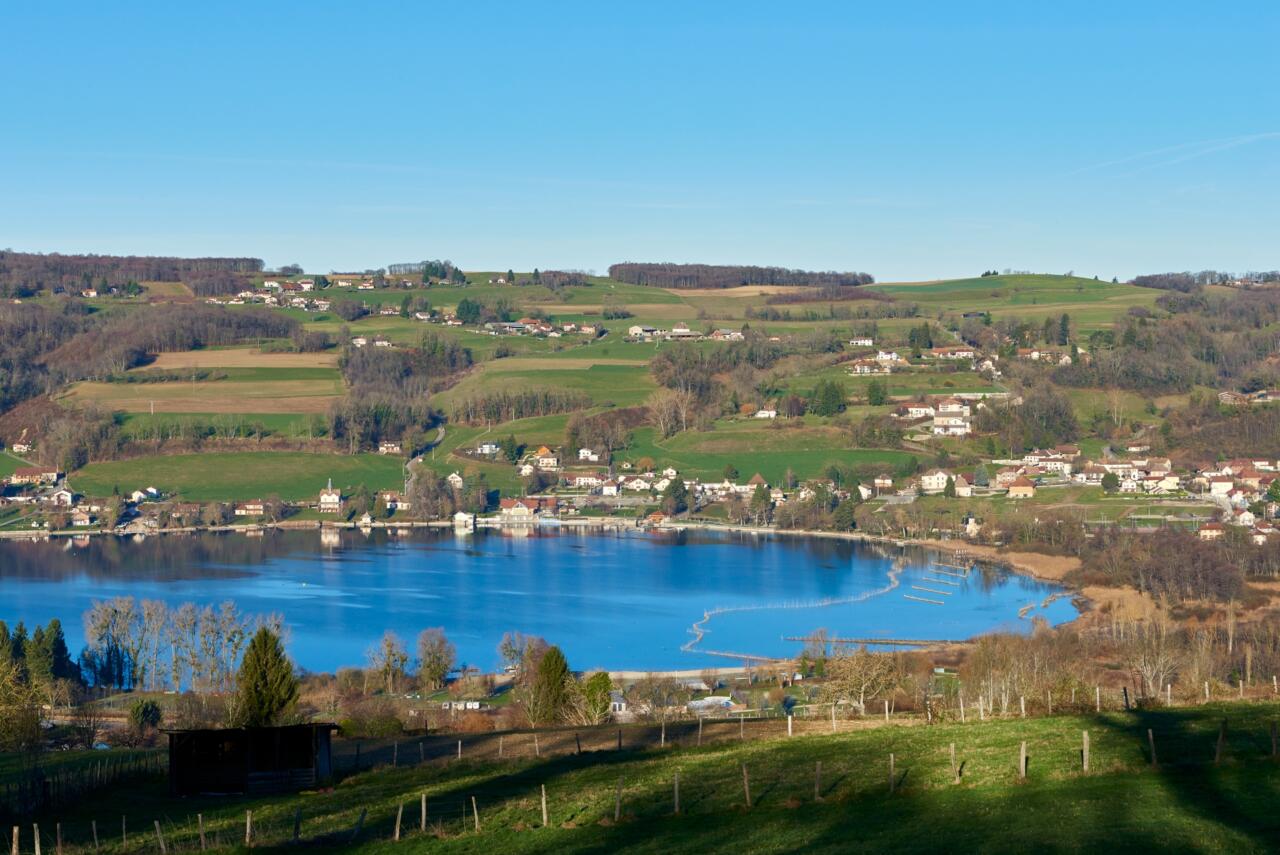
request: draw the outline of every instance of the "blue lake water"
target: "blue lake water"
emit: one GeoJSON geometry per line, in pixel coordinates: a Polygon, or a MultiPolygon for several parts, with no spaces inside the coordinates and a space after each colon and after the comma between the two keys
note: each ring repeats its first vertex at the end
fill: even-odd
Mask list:
{"type": "Polygon", "coordinates": [[[358,664],[386,629],[396,631],[410,647],[421,629],[442,625],[457,647],[460,661],[488,670],[498,667],[497,643],[509,629],[543,637],[562,648],[576,669],[688,669],[735,663],[706,651],[772,656],[792,655],[801,645],[782,639],[825,628],[830,635],[852,637],[958,639],[997,629],[1028,632],[1036,615],[1056,625],[1078,614],[1069,597],[1052,598],[1059,588],[998,569],[976,569],[962,579],[921,550],[906,551],[841,540],[703,533],[540,533],[523,537],[481,532],[472,536],[418,529],[411,534],[327,532],[328,546],[317,531],[269,532],[260,537],[226,534],[151,537],[141,542],[110,538],[0,544],[0,619],[31,624],[61,618],[74,653],[82,646],[81,614],[95,600],[121,596],[205,605],[232,599],[245,613],[282,613],[289,629],[288,650],[300,665],[317,671],[358,664]],[[701,639],[689,650],[694,625],[708,614],[701,639]]]}

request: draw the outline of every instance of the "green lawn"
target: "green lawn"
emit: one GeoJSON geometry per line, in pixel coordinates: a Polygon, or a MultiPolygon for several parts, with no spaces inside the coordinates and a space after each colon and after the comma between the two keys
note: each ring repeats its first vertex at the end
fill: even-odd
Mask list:
{"type": "Polygon", "coordinates": [[[292,452],[228,452],[145,457],[131,460],[93,463],[73,473],[70,480],[76,489],[88,495],[107,496],[117,487],[123,492],[152,485],[167,493],[175,493],[189,501],[231,501],[278,495],[284,501],[313,500],[331,477],[335,486],[347,489],[363,484],[373,491],[403,487],[403,460],[374,454],[345,455],[292,452]]]}
{"type": "Polygon", "coordinates": [[[287,413],[248,413],[242,414],[198,413],[121,413],[116,416],[121,426],[122,435],[127,438],[152,437],[157,427],[162,425],[168,427],[186,425],[240,425],[242,432],[252,430],[257,425],[261,425],[268,434],[293,437],[305,437],[319,435],[318,428],[327,421],[323,416],[287,413]]]}
{"type": "MultiPolygon", "coordinates": [[[[270,797],[170,798],[160,781],[108,790],[52,816],[38,816],[43,831],[58,821],[67,845],[85,845],[91,819],[114,833],[103,835],[102,852],[156,851],[153,821],[159,821],[172,851],[199,848],[195,814],[202,814],[208,836],[227,845],[244,839],[245,809],[252,809],[257,847],[286,847],[299,810],[303,838],[342,833],[326,843],[331,851],[394,852],[627,853],[1068,852],[1271,852],[1280,829],[1280,776],[1269,753],[1268,726],[1280,710],[1271,702],[1137,713],[1109,713],[912,727],[886,727],[738,744],[732,722],[712,724],[722,743],[693,748],[695,727],[672,728],[666,750],[608,751],[608,735],[585,733],[584,744],[604,750],[497,761],[430,762],[388,767],[349,776],[330,791],[270,797]],[[1222,765],[1212,764],[1218,724],[1230,720],[1222,765]],[[1090,772],[1081,772],[1082,731],[1090,732],[1090,772]],[[127,851],[118,834],[120,816],[127,816],[132,833],[127,851]],[[1146,747],[1150,727],[1161,765],[1152,769],[1146,747]],[[1019,746],[1026,743],[1027,778],[1018,778],[1019,746]],[[426,797],[428,832],[418,831],[420,799],[426,797]],[[393,843],[395,816],[403,808],[403,840],[393,843]],[[953,744],[962,779],[955,784],[948,757],[953,744]],[[895,792],[889,793],[888,759],[894,756],[895,792]],[[675,776],[679,775],[680,815],[674,811],[675,776]],[[366,817],[359,837],[350,836],[362,811],[366,817]],[[540,821],[544,787],[549,823],[540,821]],[[620,792],[622,822],[612,820],[620,792]],[[749,779],[750,806],[744,791],[744,765],[749,779]]],[[[31,851],[29,825],[23,829],[23,851],[31,851]]]]}

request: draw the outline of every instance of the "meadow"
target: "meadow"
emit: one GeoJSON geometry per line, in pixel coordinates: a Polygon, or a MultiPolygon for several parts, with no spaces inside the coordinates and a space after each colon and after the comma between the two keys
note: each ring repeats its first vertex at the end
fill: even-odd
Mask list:
{"type": "Polygon", "coordinates": [[[400,458],[371,454],[343,455],[296,452],[217,452],[146,457],[128,460],[92,463],[72,474],[70,481],[78,491],[91,496],[109,496],[117,487],[123,494],[149,485],[187,501],[204,502],[233,501],[276,496],[285,501],[314,501],[329,479],[345,491],[363,484],[372,491],[403,488],[404,461],[400,458]]]}
{"type": "MultiPolygon", "coordinates": [[[[1280,709],[1275,703],[1215,703],[1199,707],[916,726],[872,726],[830,735],[801,735],[788,739],[780,719],[774,740],[738,742],[733,721],[705,726],[714,744],[695,746],[696,725],[671,726],[666,748],[613,750],[612,732],[585,731],[581,755],[565,749],[535,757],[525,749],[499,762],[492,753],[495,735],[463,736],[467,757],[483,752],[485,759],[448,760],[451,744],[433,745],[432,758],[421,764],[407,740],[394,769],[386,746],[376,754],[384,765],[345,776],[332,790],[270,797],[170,798],[159,778],[101,793],[54,816],[39,817],[45,830],[57,819],[67,846],[88,849],[90,820],[118,832],[103,836],[100,852],[155,851],[153,820],[160,823],[169,848],[186,851],[200,846],[194,816],[201,814],[211,844],[237,847],[244,838],[245,810],[252,810],[255,848],[287,847],[297,816],[303,841],[334,851],[528,852],[903,852],[1272,851],[1280,820],[1272,807],[1280,792],[1268,730],[1280,709]],[[128,816],[132,834],[126,846],[118,835],[119,816],[128,816]],[[1082,770],[1083,733],[1090,735],[1089,770],[1082,770]],[[1227,722],[1219,763],[1214,761],[1220,727],[1227,722]],[[1022,745],[1027,757],[1025,778],[1019,772],[1022,745]],[[400,841],[394,841],[397,813],[402,817],[400,841]],[[1155,743],[1158,763],[1153,765],[1148,738],[1155,743]]],[[[529,738],[506,737],[523,749],[529,738]]]]}

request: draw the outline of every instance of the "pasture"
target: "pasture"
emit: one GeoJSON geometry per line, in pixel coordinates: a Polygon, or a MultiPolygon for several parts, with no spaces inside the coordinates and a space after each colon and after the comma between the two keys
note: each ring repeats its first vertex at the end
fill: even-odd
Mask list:
{"type": "Polygon", "coordinates": [[[372,490],[399,489],[403,487],[404,461],[400,458],[371,454],[345,455],[293,452],[218,452],[144,457],[128,460],[92,463],[72,474],[69,479],[78,491],[91,496],[108,496],[118,487],[123,493],[149,485],[190,502],[225,502],[275,496],[285,501],[314,501],[329,479],[345,491],[362,484],[372,490]]]}

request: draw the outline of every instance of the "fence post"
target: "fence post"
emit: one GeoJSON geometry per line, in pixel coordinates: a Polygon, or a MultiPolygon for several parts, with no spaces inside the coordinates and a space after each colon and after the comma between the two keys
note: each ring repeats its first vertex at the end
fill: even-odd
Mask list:
{"type": "Polygon", "coordinates": [[[167,848],[161,826],[158,820],[154,820],[154,826],[159,844],[161,855],[167,855],[167,848]]]}
{"type": "Polygon", "coordinates": [[[98,834],[96,824],[96,820],[91,820],[91,828],[94,850],[96,854],[99,850],[99,845],[98,834]]]}
{"type": "Polygon", "coordinates": [[[703,730],[704,722],[704,717],[701,715],[699,715],[698,720],[698,726],[697,745],[700,746],[702,745],[703,730]]]}
{"type": "Polygon", "coordinates": [[[427,798],[425,792],[420,795],[420,831],[425,833],[427,829],[427,798]]]}
{"type": "Polygon", "coordinates": [[[38,824],[33,824],[34,851],[35,855],[41,855],[41,839],[38,824]]]}
{"type": "Polygon", "coordinates": [[[1086,773],[1089,771],[1090,749],[1090,741],[1089,732],[1086,730],[1082,732],[1082,771],[1086,773]]]}
{"type": "Polygon", "coordinates": [[[615,804],[614,819],[615,823],[619,822],[621,817],[622,793],[624,781],[624,777],[620,776],[618,781],[615,798],[615,804]]]}
{"type": "Polygon", "coordinates": [[[1147,732],[1151,761],[1151,765],[1154,769],[1158,767],[1158,763],[1154,739],[1153,730],[1148,727],[1147,732]]]}
{"type": "Polygon", "coordinates": [[[252,822],[252,810],[246,810],[245,827],[245,843],[246,847],[252,847],[252,833],[253,829],[252,822]]]}
{"type": "Polygon", "coordinates": [[[1209,682],[1205,680],[1204,685],[1204,692],[1205,700],[1207,703],[1210,699],[1210,695],[1209,682]]]}
{"type": "Polygon", "coordinates": [[[965,723],[965,706],[963,694],[961,693],[959,696],[959,705],[960,717],[961,723],[965,723]]]}
{"type": "Polygon", "coordinates": [[[475,796],[470,796],[473,809],[474,831],[478,834],[481,830],[478,814],[478,808],[475,796]]]}
{"type": "Polygon", "coordinates": [[[398,767],[398,740],[393,743],[393,768],[398,767]]]}
{"type": "Polygon", "coordinates": [[[747,808],[751,808],[751,799],[748,768],[744,762],[742,768],[743,782],[745,803],[747,808]]]}
{"type": "Polygon", "coordinates": [[[542,825],[544,828],[548,826],[548,815],[547,800],[545,784],[541,785],[541,805],[542,825]]]}
{"type": "Polygon", "coordinates": [[[1053,714],[1052,697],[1052,693],[1051,689],[1046,691],[1047,697],[1047,714],[1051,716],[1053,714]]]}
{"type": "Polygon", "coordinates": [[[836,731],[835,706],[834,701],[831,706],[831,732],[834,734],[836,731]]]}
{"type": "Polygon", "coordinates": [[[740,740],[745,740],[745,717],[744,713],[739,713],[740,727],[740,740]]]}
{"type": "Polygon", "coordinates": [[[540,748],[539,744],[538,735],[536,730],[533,735],[535,751],[535,756],[540,758],[540,748]]]}
{"type": "Polygon", "coordinates": [[[821,761],[817,760],[815,767],[814,796],[815,801],[821,801],[821,761]]]}
{"type": "Polygon", "coordinates": [[[15,825],[12,829],[12,836],[11,855],[19,855],[20,831],[20,827],[15,825]]]}
{"type": "Polygon", "coordinates": [[[292,838],[293,842],[297,843],[300,839],[301,815],[301,807],[297,807],[295,811],[293,823],[292,838]]]}
{"type": "Polygon", "coordinates": [[[394,828],[393,840],[397,842],[401,840],[401,831],[403,811],[403,805],[402,803],[397,806],[396,818],[394,828]]]}
{"type": "Polygon", "coordinates": [[[1219,765],[1222,759],[1225,747],[1227,727],[1227,721],[1224,717],[1220,726],[1215,749],[1214,765],[1219,765]]]}
{"type": "Polygon", "coordinates": [[[1096,712],[1101,712],[1100,686],[1095,685],[1095,698],[1096,712]]]}
{"type": "MultiPolygon", "coordinates": [[[[425,752],[423,743],[419,741],[417,746],[419,751],[420,764],[425,762],[425,752]]],[[[500,745],[501,748],[501,742],[500,745]]]]}
{"type": "Polygon", "coordinates": [[[958,784],[960,781],[960,776],[956,761],[955,746],[954,742],[952,742],[949,749],[950,763],[953,778],[953,782],[958,784]]]}
{"type": "Polygon", "coordinates": [[[1019,778],[1025,780],[1027,768],[1027,759],[1026,740],[1020,742],[1019,763],[1019,778]]]}
{"type": "Polygon", "coordinates": [[[679,778],[679,771],[674,772],[673,794],[674,810],[674,814],[679,815],[680,813],[680,801],[679,778]]]}
{"type": "Polygon", "coordinates": [[[127,816],[123,814],[121,819],[122,839],[122,846],[127,847],[127,816]]]}
{"type": "Polygon", "coordinates": [[[367,807],[366,809],[362,809],[360,814],[350,836],[349,841],[350,842],[354,843],[361,833],[365,819],[367,815],[367,807]]]}
{"type": "Polygon", "coordinates": [[[500,735],[499,740],[498,755],[499,759],[502,759],[504,754],[504,736],[500,735]]]}
{"type": "Polygon", "coordinates": [[[1271,752],[1271,757],[1275,758],[1277,755],[1278,744],[1277,746],[1277,725],[1274,719],[1270,724],[1271,752]]]}
{"type": "Polygon", "coordinates": [[[576,752],[579,756],[582,752],[581,742],[579,733],[575,732],[576,752]]]}
{"type": "Polygon", "coordinates": [[[1171,683],[1166,683],[1166,706],[1172,706],[1171,689],[1171,683]]]}
{"type": "Polygon", "coordinates": [[[889,754],[888,773],[888,779],[889,793],[893,794],[895,790],[896,784],[895,755],[892,753],[889,754]]]}
{"type": "MultiPolygon", "coordinates": [[[[202,813],[198,813],[197,818],[198,829],[201,851],[205,851],[207,846],[206,837],[202,813]]],[[[96,840],[96,825],[94,830],[95,842],[96,840]]]]}
{"type": "Polygon", "coordinates": [[[660,743],[660,747],[665,748],[666,740],[665,736],[666,732],[665,721],[665,717],[661,722],[660,729],[661,727],[660,743]]]}
{"type": "Polygon", "coordinates": [[[462,741],[460,738],[457,742],[457,760],[461,761],[462,757],[462,741]]]}
{"type": "Polygon", "coordinates": [[[790,737],[793,735],[793,717],[789,712],[787,715],[787,736],[790,737]]]}
{"type": "Polygon", "coordinates": [[[56,855],[62,855],[62,846],[61,823],[57,822],[55,825],[55,849],[56,855]]]}
{"type": "Polygon", "coordinates": [[[620,751],[622,750],[622,730],[620,727],[617,732],[617,750],[620,751]]]}

